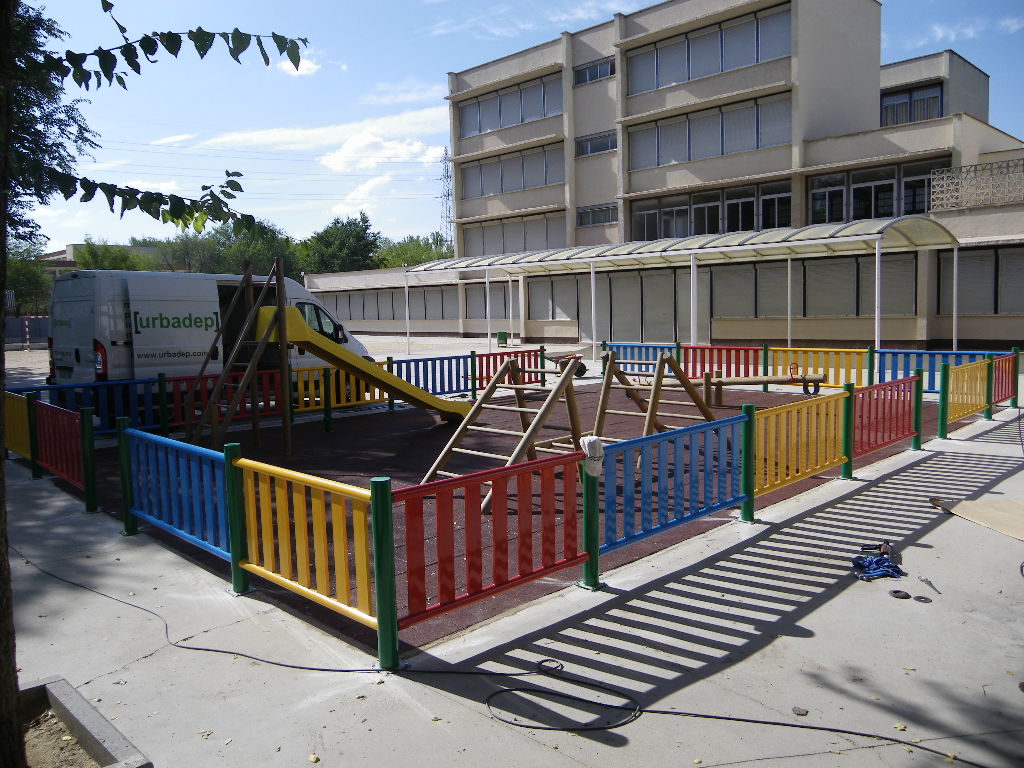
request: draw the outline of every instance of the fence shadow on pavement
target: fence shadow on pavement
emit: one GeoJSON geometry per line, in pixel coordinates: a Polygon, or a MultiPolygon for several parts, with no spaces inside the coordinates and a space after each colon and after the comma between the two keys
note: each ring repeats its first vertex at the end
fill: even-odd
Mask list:
{"type": "MultiPolygon", "coordinates": [[[[464,660],[456,666],[512,673],[532,673],[541,659],[556,659],[579,678],[586,678],[629,694],[644,707],[656,706],[669,695],[725,671],[784,636],[807,638],[813,634],[800,624],[805,617],[858,582],[851,577],[850,562],[864,543],[890,539],[897,551],[914,545],[948,518],[928,504],[928,496],[959,498],[978,496],[1021,468],[1023,459],[967,453],[926,453],[917,461],[874,482],[862,484],[841,497],[778,524],[768,525],[754,536],[719,553],[632,590],[614,592],[615,596],[602,604],[464,660]]],[[[452,675],[416,676],[417,681],[481,703],[497,691],[526,684],[543,692],[535,695],[503,694],[500,698],[504,716],[548,728],[566,728],[581,723],[604,724],[610,714],[599,706],[555,701],[550,696],[562,692],[586,699],[624,703],[572,680],[546,676],[467,679],[452,675]]],[[[579,734],[608,745],[623,746],[629,741],[624,731],[593,731],[579,734]]],[[[410,659],[413,669],[453,669],[425,652],[410,659]]],[[[991,729],[978,715],[976,732],[991,729]]],[[[965,718],[959,727],[970,731],[965,718]]]]}

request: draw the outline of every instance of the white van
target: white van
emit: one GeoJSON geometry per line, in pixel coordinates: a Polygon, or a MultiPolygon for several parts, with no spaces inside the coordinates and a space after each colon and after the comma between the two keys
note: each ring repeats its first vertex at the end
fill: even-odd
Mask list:
{"type": "MultiPolygon", "coordinates": [[[[236,275],[106,270],[80,270],[56,277],[51,302],[51,375],[47,383],[64,384],[114,380],[153,378],[163,372],[167,377],[197,375],[243,277],[236,275]]],[[[287,303],[298,308],[311,328],[360,356],[367,357],[367,349],[344,329],[306,288],[286,277],[287,303]]],[[[245,320],[244,302],[239,301],[226,323],[214,357],[207,366],[206,373],[220,373],[223,361],[234,346],[245,320]]],[[[301,350],[292,349],[290,363],[295,368],[319,366],[319,360],[301,350]]],[[[277,346],[269,345],[261,358],[261,367],[272,368],[279,365],[277,346]]],[[[276,289],[272,284],[263,300],[264,305],[276,305],[276,289]]],[[[247,345],[236,362],[241,371],[254,346],[247,345]]],[[[256,297],[265,278],[254,276],[254,293],[256,297]]]]}

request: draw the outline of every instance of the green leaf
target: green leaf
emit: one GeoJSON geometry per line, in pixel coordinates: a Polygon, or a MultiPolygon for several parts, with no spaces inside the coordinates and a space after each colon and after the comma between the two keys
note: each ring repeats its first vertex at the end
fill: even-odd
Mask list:
{"type": "Polygon", "coordinates": [[[83,193],[79,200],[81,202],[88,202],[92,200],[95,194],[98,185],[94,182],[83,177],[80,181],[80,185],[83,193]]]}
{"type": "Polygon", "coordinates": [[[117,57],[110,51],[98,48],[95,52],[100,69],[110,84],[113,81],[114,73],[117,63],[117,57]]]}
{"type": "Polygon", "coordinates": [[[288,58],[297,71],[300,66],[300,55],[298,43],[293,40],[289,42],[286,51],[288,58]]]}
{"type": "Polygon", "coordinates": [[[80,67],[75,67],[72,72],[73,81],[80,87],[84,87],[88,90],[86,79],[87,71],[80,67]]]}
{"type": "Polygon", "coordinates": [[[65,60],[68,64],[70,66],[75,69],[79,69],[83,67],[84,63],[88,56],[88,54],[82,53],[77,53],[69,50],[65,52],[65,60]]]}
{"type": "Polygon", "coordinates": [[[127,194],[121,197],[121,204],[120,217],[123,218],[125,211],[132,210],[138,207],[139,203],[138,199],[134,196],[128,195],[127,194]]]}
{"type": "Polygon", "coordinates": [[[137,43],[147,57],[153,57],[159,48],[158,40],[149,35],[144,35],[137,43]]]}
{"type": "Polygon", "coordinates": [[[145,212],[153,218],[159,220],[161,217],[161,209],[166,200],[164,196],[158,193],[150,192],[143,192],[139,199],[139,207],[145,212]]]}
{"type": "Polygon", "coordinates": [[[102,77],[102,73],[99,71],[93,71],[92,74],[94,76],[95,80],[96,87],[99,88],[102,86],[103,82],[102,77]]]}
{"type": "Polygon", "coordinates": [[[180,219],[187,213],[187,207],[185,201],[179,196],[171,194],[169,198],[168,208],[170,216],[174,219],[180,219]]]}
{"type": "Polygon", "coordinates": [[[102,9],[104,13],[110,13],[114,7],[113,3],[108,0],[101,0],[102,9]]]}
{"type": "Polygon", "coordinates": [[[263,43],[261,37],[257,36],[256,39],[257,46],[260,53],[266,66],[270,66],[270,60],[269,56],[266,51],[263,43]]]}
{"type": "Polygon", "coordinates": [[[244,173],[237,171],[231,171],[225,170],[225,176],[229,178],[236,177],[242,177],[244,173]]]}
{"type": "Polygon", "coordinates": [[[123,89],[127,90],[126,82],[123,76],[118,73],[115,77],[117,82],[123,89]]]}
{"type": "Polygon", "coordinates": [[[271,36],[277,48],[279,54],[283,55],[287,48],[290,39],[273,32],[271,36]]]}
{"type": "Polygon", "coordinates": [[[215,40],[215,35],[202,29],[202,26],[188,32],[188,37],[193,43],[200,58],[204,58],[212,46],[215,40]]]}
{"type": "Polygon", "coordinates": [[[231,40],[229,46],[229,54],[237,61],[241,64],[239,56],[249,47],[251,41],[251,35],[241,32],[236,26],[231,33],[231,40]]]}
{"type": "Polygon", "coordinates": [[[119,50],[127,66],[133,70],[137,74],[141,74],[141,68],[138,61],[138,50],[134,44],[129,43],[122,46],[119,50]]]}
{"type": "MultiPolygon", "coordinates": [[[[56,185],[66,200],[69,199],[77,193],[79,181],[77,177],[64,173],[57,173],[53,178],[56,185]]],[[[90,181],[84,178],[80,180],[84,183],[90,181]]]]}
{"type": "Polygon", "coordinates": [[[221,193],[222,196],[227,199],[235,199],[236,195],[235,194],[231,192],[226,190],[222,190],[221,193]]]}
{"type": "Polygon", "coordinates": [[[239,182],[233,179],[230,179],[223,184],[222,187],[232,190],[236,192],[243,192],[243,189],[239,182]]]}
{"type": "Polygon", "coordinates": [[[240,218],[241,223],[246,229],[250,229],[256,226],[256,220],[254,216],[249,214],[243,214],[240,218]]]}
{"type": "Polygon", "coordinates": [[[159,33],[158,37],[160,42],[163,46],[172,56],[177,57],[181,47],[182,41],[181,35],[174,32],[167,32],[165,33],[159,33]]]}
{"type": "Polygon", "coordinates": [[[118,190],[115,185],[108,183],[100,183],[98,186],[99,190],[103,193],[107,200],[110,211],[114,213],[115,207],[115,197],[117,196],[118,190]]]}

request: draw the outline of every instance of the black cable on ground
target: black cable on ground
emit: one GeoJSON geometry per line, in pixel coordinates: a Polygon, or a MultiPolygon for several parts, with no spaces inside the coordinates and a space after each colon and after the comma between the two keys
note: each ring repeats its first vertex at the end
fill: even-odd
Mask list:
{"type": "Polygon", "coordinates": [[[833,727],[713,714],[645,708],[631,695],[615,688],[565,672],[563,663],[551,658],[539,660],[534,671],[498,672],[494,671],[454,669],[436,670],[423,669],[385,670],[378,668],[339,668],[306,666],[267,659],[243,652],[189,645],[171,639],[168,621],[157,612],[48,571],[27,558],[13,546],[8,546],[22,561],[51,578],[151,615],[163,623],[166,645],[185,650],[234,656],[278,667],[300,671],[331,673],[393,674],[409,678],[431,675],[449,675],[491,677],[545,676],[585,687],[627,701],[624,705],[601,703],[576,695],[530,686],[506,688],[493,692],[485,698],[484,703],[493,719],[523,729],[566,732],[606,731],[623,727],[646,715],[684,717],[809,730],[865,738],[927,752],[973,768],[989,767],[930,747],[888,736],[833,727]],[[564,703],[576,703],[625,713],[619,719],[601,724],[584,724],[564,726],[547,726],[514,720],[495,712],[495,700],[514,694],[526,694],[564,703]]]}

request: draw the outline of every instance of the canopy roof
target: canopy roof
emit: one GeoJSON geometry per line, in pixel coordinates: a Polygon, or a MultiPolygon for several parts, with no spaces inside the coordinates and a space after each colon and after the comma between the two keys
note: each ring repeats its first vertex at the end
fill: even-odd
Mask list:
{"type": "Polygon", "coordinates": [[[863,220],[839,224],[821,224],[795,228],[785,228],[595,246],[578,246],[512,254],[444,259],[413,266],[407,272],[414,273],[459,270],[481,270],[496,269],[512,274],[549,272],[554,273],[589,271],[591,264],[600,269],[615,269],[688,264],[692,255],[701,264],[821,257],[839,255],[873,254],[879,241],[883,251],[903,251],[928,248],[952,247],[959,244],[957,238],[942,225],[927,216],[914,215],[895,218],[863,220]]]}

